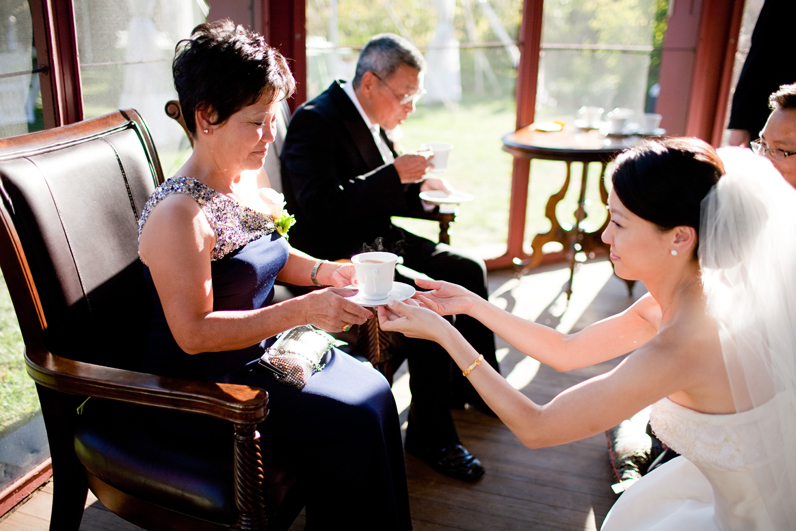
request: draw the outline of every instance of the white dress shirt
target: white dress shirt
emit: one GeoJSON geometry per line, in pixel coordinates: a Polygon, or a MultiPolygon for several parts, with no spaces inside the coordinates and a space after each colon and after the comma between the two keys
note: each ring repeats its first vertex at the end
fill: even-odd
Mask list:
{"type": "Polygon", "coordinates": [[[364,122],[370,131],[385,163],[390,164],[394,162],[394,157],[389,147],[380,134],[381,130],[379,125],[372,123],[362,107],[357,97],[353,86],[353,82],[348,82],[344,84],[343,89],[352,101],[360,114],[364,122]]]}

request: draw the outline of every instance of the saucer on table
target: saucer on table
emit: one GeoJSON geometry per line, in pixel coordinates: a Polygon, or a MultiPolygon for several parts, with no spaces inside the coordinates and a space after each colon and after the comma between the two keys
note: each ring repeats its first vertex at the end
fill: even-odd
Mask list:
{"type": "Polygon", "coordinates": [[[631,127],[627,127],[621,130],[612,130],[605,126],[599,130],[602,135],[607,136],[622,137],[626,137],[631,136],[637,134],[636,129],[631,127]]]}
{"type": "Polygon", "coordinates": [[[599,129],[604,126],[604,122],[589,123],[584,120],[575,120],[574,123],[575,126],[580,129],[589,130],[599,129]]]}
{"type": "Polygon", "coordinates": [[[437,204],[459,204],[465,202],[473,201],[474,197],[473,195],[463,192],[455,191],[449,194],[441,190],[432,190],[419,193],[419,198],[424,201],[437,204]]]}
{"type": "Polygon", "coordinates": [[[662,136],[666,134],[666,130],[662,128],[657,128],[650,131],[644,131],[640,130],[636,133],[641,136],[662,136]]]}
{"type": "MultiPolygon", "coordinates": [[[[390,300],[403,301],[415,294],[415,289],[413,286],[399,282],[393,282],[393,286],[387,297],[380,299],[367,299],[360,291],[355,295],[346,298],[364,307],[372,307],[386,305],[390,300]]],[[[346,287],[350,289],[360,289],[354,285],[346,287]]]]}

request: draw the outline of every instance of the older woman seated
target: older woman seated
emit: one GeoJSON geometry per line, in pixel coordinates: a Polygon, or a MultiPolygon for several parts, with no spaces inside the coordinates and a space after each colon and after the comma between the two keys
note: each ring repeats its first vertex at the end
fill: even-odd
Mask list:
{"type": "Polygon", "coordinates": [[[310,378],[302,390],[282,384],[257,363],[274,335],[298,325],[311,324],[331,332],[366,322],[371,312],[344,298],[356,292],[341,288],[354,282],[354,266],[321,262],[291,248],[276,226],[282,206],[272,201],[273,194],[257,188],[256,175],[274,138],[275,111],[279,101],[294,92],[294,82],[284,58],[258,35],[226,20],[197,26],[189,38],[178,43],[173,64],[174,80],[187,126],[194,139],[194,152],[178,172],[155,191],[141,216],[139,249],[154,306],[145,363],[150,372],[189,379],[248,384],[269,391],[271,412],[264,424],[263,452],[275,454],[296,467],[307,496],[307,524],[321,529],[411,529],[398,414],[388,383],[381,374],[335,348],[327,357],[325,368],[310,378]],[[298,285],[322,284],[334,286],[271,305],[275,279],[298,285]]]}

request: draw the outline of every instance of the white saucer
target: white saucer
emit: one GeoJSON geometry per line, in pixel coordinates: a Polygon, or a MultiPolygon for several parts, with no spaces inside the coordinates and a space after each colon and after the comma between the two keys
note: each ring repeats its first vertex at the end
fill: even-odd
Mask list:
{"type": "Polygon", "coordinates": [[[460,204],[460,203],[473,201],[474,197],[473,195],[463,192],[455,191],[453,193],[449,194],[441,190],[429,190],[431,191],[420,192],[419,198],[430,203],[441,204],[460,204]]]}
{"type": "MultiPolygon", "coordinates": [[[[393,288],[385,298],[376,300],[366,298],[359,293],[357,294],[346,298],[364,307],[372,307],[386,305],[390,299],[398,301],[402,301],[409,298],[415,294],[415,289],[413,286],[399,282],[393,282],[393,288]]],[[[346,286],[350,289],[359,289],[355,286],[346,286]]]]}
{"type": "Polygon", "coordinates": [[[605,127],[600,129],[600,133],[605,136],[625,137],[632,136],[637,134],[636,130],[628,127],[623,130],[611,130],[605,127]]]}
{"type": "Polygon", "coordinates": [[[643,136],[662,136],[666,134],[666,130],[662,128],[657,128],[651,131],[640,131],[642,130],[637,131],[637,134],[643,136]]]}
{"type": "Polygon", "coordinates": [[[599,129],[604,126],[603,122],[598,122],[591,124],[588,123],[584,120],[574,120],[574,124],[577,128],[586,130],[599,129]]]}

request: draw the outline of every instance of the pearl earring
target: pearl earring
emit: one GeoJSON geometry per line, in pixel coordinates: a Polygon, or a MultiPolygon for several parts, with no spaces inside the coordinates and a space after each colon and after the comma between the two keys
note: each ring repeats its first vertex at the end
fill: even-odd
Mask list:
{"type": "Polygon", "coordinates": [[[209,129],[205,129],[202,131],[206,134],[210,133],[209,132],[209,129]]]}
{"type": "Polygon", "coordinates": [[[671,255],[673,256],[677,256],[678,252],[676,249],[672,249],[671,251],[671,255]]]}

